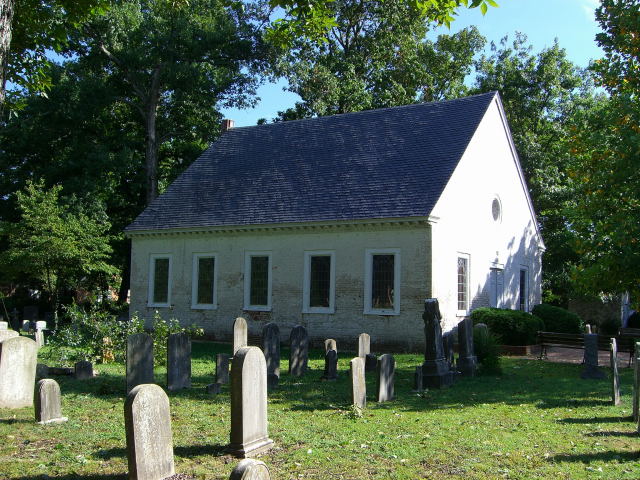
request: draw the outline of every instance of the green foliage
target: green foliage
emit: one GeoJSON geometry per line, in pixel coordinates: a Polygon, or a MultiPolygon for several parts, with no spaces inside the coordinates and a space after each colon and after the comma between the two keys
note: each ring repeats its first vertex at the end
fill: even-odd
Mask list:
{"type": "MultiPolygon", "coordinates": [[[[160,313],[156,310],[154,314],[150,333],[153,339],[154,349],[154,365],[166,365],[167,359],[167,344],[169,335],[175,333],[187,333],[193,337],[204,335],[204,330],[196,325],[192,325],[188,327],[182,327],[179,321],[175,318],[171,318],[167,320],[163,319],[160,313]]],[[[139,321],[137,314],[133,314],[132,321],[139,321]]]]}
{"type": "Polygon", "coordinates": [[[620,318],[608,317],[598,323],[598,333],[605,335],[617,335],[621,327],[621,323],[620,318]]]}
{"type": "Polygon", "coordinates": [[[538,304],[532,310],[532,314],[543,320],[546,331],[561,333],[580,333],[584,332],[584,323],[580,316],[563,308],[547,304],[538,304]]]}
{"type": "Polygon", "coordinates": [[[537,340],[537,332],[544,329],[544,322],[539,318],[529,313],[516,310],[490,308],[484,307],[473,310],[471,317],[475,325],[478,323],[484,323],[488,326],[491,333],[495,335],[500,342],[505,345],[528,345],[535,344],[537,340]]]}
{"type": "Polygon", "coordinates": [[[498,374],[502,373],[500,353],[501,354],[499,342],[497,337],[485,328],[475,325],[473,330],[474,348],[475,353],[480,364],[479,373],[489,375],[498,374]]]}

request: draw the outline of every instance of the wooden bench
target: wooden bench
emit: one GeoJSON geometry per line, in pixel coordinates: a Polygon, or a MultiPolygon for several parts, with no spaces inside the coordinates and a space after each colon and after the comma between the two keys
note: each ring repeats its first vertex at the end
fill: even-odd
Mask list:
{"type": "MultiPolygon", "coordinates": [[[[547,347],[556,347],[576,349],[584,349],[584,334],[576,334],[549,332],[538,331],[538,342],[540,345],[540,359],[547,358],[547,347]]],[[[610,342],[611,338],[616,338],[618,352],[624,352],[629,353],[629,364],[630,366],[636,341],[640,341],[640,335],[636,337],[636,332],[622,332],[616,336],[606,335],[598,335],[598,350],[610,351],[610,342]]]]}

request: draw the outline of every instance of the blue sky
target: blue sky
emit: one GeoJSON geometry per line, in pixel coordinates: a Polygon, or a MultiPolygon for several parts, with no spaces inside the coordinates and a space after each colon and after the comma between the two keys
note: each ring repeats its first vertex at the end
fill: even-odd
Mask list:
{"type": "MultiPolygon", "coordinates": [[[[602,53],[595,43],[595,36],[599,29],[594,17],[594,10],[599,5],[599,0],[497,0],[500,8],[490,8],[487,14],[483,17],[478,9],[461,11],[459,16],[452,25],[450,31],[454,32],[471,25],[476,25],[480,31],[488,40],[497,42],[508,33],[511,38],[514,32],[518,31],[526,34],[536,53],[552,44],[557,37],[561,47],[565,48],[569,59],[580,66],[587,66],[590,60],[601,57],[602,53]]],[[[259,118],[273,119],[278,112],[294,105],[297,95],[283,90],[287,82],[281,81],[276,84],[263,85],[257,93],[261,99],[256,108],[243,110],[233,109],[222,109],[225,116],[234,120],[237,126],[255,125],[259,118]]],[[[432,31],[430,35],[450,32],[445,26],[432,31]]]]}

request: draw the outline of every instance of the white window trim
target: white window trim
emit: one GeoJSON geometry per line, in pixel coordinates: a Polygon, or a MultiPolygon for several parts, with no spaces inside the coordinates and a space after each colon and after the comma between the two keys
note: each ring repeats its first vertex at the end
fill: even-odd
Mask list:
{"type": "Polygon", "coordinates": [[[322,250],[324,251],[304,251],[304,267],[303,290],[303,306],[302,313],[312,313],[335,314],[335,251],[322,250]],[[316,256],[330,256],[330,286],[329,307],[310,307],[310,275],[311,257],[316,256]]]}
{"type": "Polygon", "coordinates": [[[217,285],[218,261],[216,253],[193,253],[192,280],[192,302],[191,309],[209,310],[213,310],[217,309],[217,285]],[[199,273],[199,258],[214,258],[213,287],[213,304],[201,304],[197,303],[199,282],[198,283],[199,273]]]}
{"type": "Polygon", "coordinates": [[[520,310],[520,279],[521,271],[525,271],[525,283],[524,288],[525,292],[524,305],[524,312],[529,312],[530,298],[529,300],[530,290],[529,267],[524,265],[520,265],[518,272],[518,292],[517,309],[520,310]]]}
{"type": "Polygon", "coordinates": [[[243,309],[249,311],[271,311],[272,307],[272,251],[247,251],[245,255],[244,282],[244,304],[243,309]],[[268,256],[268,294],[267,305],[250,305],[250,299],[251,273],[251,257],[255,256],[268,256]]]}
{"type": "Polygon", "coordinates": [[[148,296],[147,307],[171,307],[172,277],[172,254],[150,254],[148,286],[148,296]],[[153,300],[155,272],[155,263],[157,259],[169,259],[168,278],[168,284],[167,303],[154,303],[153,300]]]}
{"type": "Polygon", "coordinates": [[[470,254],[459,252],[457,252],[456,259],[456,267],[455,284],[456,286],[455,291],[456,313],[456,317],[465,317],[469,315],[470,306],[471,302],[470,295],[470,280],[471,276],[470,273],[471,267],[470,254]],[[458,289],[457,268],[457,264],[458,258],[467,258],[466,287],[467,310],[458,310],[458,289]]]}
{"type": "Polygon", "coordinates": [[[386,248],[384,249],[366,249],[365,254],[364,296],[364,314],[383,315],[400,315],[400,308],[401,262],[400,249],[396,248],[386,248]],[[372,272],[373,256],[379,254],[394,254],[394,305],[392,309],[379,309],[373,308],[371,303],[372,287],[372,272]]]}

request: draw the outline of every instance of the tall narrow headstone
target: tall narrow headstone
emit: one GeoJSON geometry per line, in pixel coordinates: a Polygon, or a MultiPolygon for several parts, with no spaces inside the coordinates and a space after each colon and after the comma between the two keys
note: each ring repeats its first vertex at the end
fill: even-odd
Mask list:
{"type": "Polygon", "coordinates": [[[273,441],[268,438],[267,405],[267,371],[265,358],[261,350],[256,347],[241,347],[234,356],[231,372],[231,426],[229,450],[232,455],[243,458],[259,454],[273,447],[273,441]]]}
{"type": "Polygon", "coordinates": [[[618,405],[621,403],[620,394],[620,388],[618,367],[617,360],[617,343],[615,338],[611,338],[610,343],[610,362],[612,377],[612,401],[613,405],[618,405]]]}
{"type": "Polygon", "coordinates": [[[216,383],[223,384],[229,384],[229,355],[225,353],[220,353],[216,355],[216,383]]]}
{"type": "Polygon", "coordinates": [[[424,390],[423,381],[423,376],[422,365],[419,365],[415,367],[414,378],[414,384],[413,391],[416,392],[421,392],[424,390]]]}
{"type": "Polygon", "coordinates": [[[267,379],[269,389],[277,388],[280,376],[280,334],[279,327],[274,322],[269,322],[264,327],[262,333],[262,340],[263,350],[266,362],[267,370],[267,379]]]}
{"type": "Polygon", "coordinates": [[[424,386],[434,388],[441,388],[452,384],[453,380],[453,374],[444,356],[442,336],[442,332],[440,324],[441,316],[437,299],[433,298],[425,300],[425,311],[423,315],[426,341],[425,346],[425,360],[422,365],[423,373],[423,382],[424,386]]]}
{"type": "Polygon", "coordinates": [[[270,473],[266,465],[261,461],[250,459],[243,459],[233,470],[230,475],[229,480],[271,480],[270,473]]]}
{"type": "MultiPolygon", "coordinates": [[[[337,379],[337,366],[338,358],[336,350],[329,350],[325,355],[325,363],[324,372],[321,378],[323,380],[333,381],[337,379]]],[[[364,358],[363,363],[364,365],[364,358]]]]}
{"type": "Polygon", "coordinates": [[[452,370],[455,366],[454,359],[454,337],[452,331],[442,334],[443,342],[443,350],[445,359],[449,365],[452,370]]]}
{"type": "Polygon", "coordinates": [[[35,342],[29,338],[17,336],[3,340],[0,344],[0,408],[20,408],[33,406],[38,347],[35,342]]]}
{"type": "Polygon", "coordinates": [[[329,351],[330,350],[335,350],[337,353],[337,344],[335,339],[325,339],[324,344],[325,349],[325,353],[329,351]]]}
{"type": "Polygon", "coordinates": [[[169,335],[167,343],[167,388],[171,391],[173,391],[191,387],[191,351],[192,349],[190,336],[186,333],[174,333],[169,335]]]}
{"type": "Polygon", "coordinates": [[[242,317],[237,317],[234,322],[233,329],[233,356],[237,350],[248,345],[248,328],[246,320],[242,317]]]}
{"type": "Polygon", "coordinates": [[[394,396],[395,370],[395,358],[390,354],[383,354],[378,361],[378,380],[377,384],[378,394],[378,402],[384,402],[393,400],[394,396]]]}
{"type": "Polygon", "coordinates": [[[358,356],[354,358],[350,361],[350,372],[352,400],[352,404],[359,408],[364,409],[366,406],[366,394],[365,367],[363,358],[358,356]]]}
{"type": "Polygon", "coordinates": [[[309,342],[307,330],[304,326],[298,325],[291,330],[290,339],[289,374],[293,376],[300,376],[304,375],[307,369],[308,359],[308,350],[309,342]]]}
{"type": "Polygon", "coordinates": [[[66,422],[68,418],[61,415],[61,394],[59,385],[55,380],[49,379],[43,379],[38,382],[36,388],[36,393],[34,405],[36,422],[42,424],[66,422]]]}
{"type": "Polygon", "coordinates": [[[84,380],[89,379],[94,377],[93,366],[91,362],[84,360],[86,361],[80,361],[75,363],[74,368],[74,378],[77,380],[84,380]]]}
{"type": "Polygon", "coordinates": [[[584,334],[584,359],[585,367],[581,375],[581,379],[601,379],[605,378],[605,374],[598,366],[598,334],[584,334]]]}
{"type": "Polygon", "coordinates": [[[150,335],[143,333],[130,335],[127,339],[126,370],[126,376],[127,392],[129,392],[136,386],[142,384],[150,384],[154,383],[153,363],[153,341],[150,335]]]}
{"type": "Polygon", "coordinates": [[[632,410],[633,420],[636,422],[640,422],[640,342],[635,342],[634,357],[633,393],[632,400],[632,410]]]}
{"type": "Polygon", "coordinates": [[[358,340],[358,355],[364,359],[370,352],[370,335],[366,333],[360,333],[358,340]]]}
{"type": "Polygon", "coordinates": [[[471,318],[467,317],[462,320],[458,325],[458,338],[459,352],[457,368],[465,376],[474,376],[477,369],[477,358],[474,351],[473,332],[473,322],[471,318]]]}
{"type": "Polygon", "coordinates": [[[126,439],[126,446],[130,480],[159,480],[164,479],[175,474],[173,451],[173,444],[169,400],[163,389],[157,385],[151,384],[142,384],[133,388],[127,396],[124,408],[126,439]]]}

